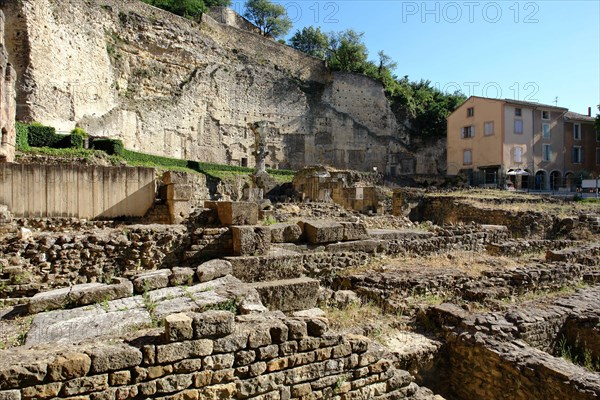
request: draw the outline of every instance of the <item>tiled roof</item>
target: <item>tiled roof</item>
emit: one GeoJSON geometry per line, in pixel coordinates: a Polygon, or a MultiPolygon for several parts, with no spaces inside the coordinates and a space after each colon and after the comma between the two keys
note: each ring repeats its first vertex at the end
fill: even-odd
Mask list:
{"type": "Polygon", "coordinates": [[[569,120],[573,120],[589,122],[593,122],[595,121],[595,117],[588,116],[586,115],[573,112],[568,112],[565,114],[565,118],[569,120]]]}
{"type": "Polygon", "coordinates": [[[544,104],[533,102],[517,100],[509,99],[507,98],[503,100],[508,103],[526,106],[528,107],[543,108],[550,108],[564,110],[568,110],[567,108],[544,104]]]}

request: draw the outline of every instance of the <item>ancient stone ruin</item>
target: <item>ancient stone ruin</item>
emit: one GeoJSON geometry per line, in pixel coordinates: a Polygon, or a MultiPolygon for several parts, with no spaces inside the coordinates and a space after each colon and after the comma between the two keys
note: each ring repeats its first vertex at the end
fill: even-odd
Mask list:
{"type": "Polygon", "coordinates": [[[5,209],[0,227],[0,284],[1,290],[0,334],[0,399],[50,398],[109,399],[133,398],[332,399],[521,399],[544,398],[594,399],[600,397],[598,305],[600,212],[551,199],[523,195],[508,199],[478,193],[451,193],[398,189],[384,215],[367,215],[323,201],[274,203],[272,209],[263,209],[259,202],[193,201],[189,191],[195,184],[182,172],[170,172],[163,179],[168,195],[164,207],[179,209],[178,219],[149,224],[156,214],[130,220],[16,217],[5,209]],[[492,202],[496,212],[485,209],[492,202]],[[265,223],[267,215],[277,223],[265,223]]]}

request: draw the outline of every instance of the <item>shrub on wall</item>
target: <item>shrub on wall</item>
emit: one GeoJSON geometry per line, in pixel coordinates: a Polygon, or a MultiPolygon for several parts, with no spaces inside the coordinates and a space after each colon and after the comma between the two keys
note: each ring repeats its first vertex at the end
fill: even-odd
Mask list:
{"type": "Polygon", "coordinates": [[[124,152],[124,146],[122,141],[117,139],[94,139],[92,143],[92,148],[95,150],[100,150],[105,152],[110,155],[118,155],[122,156],[124,152]]]}
{"type": "Polygon", "coordinates": [[[29,146],[36,147],[54,147],[64,138],[60,136],[62,135],[57,135],[54,127],[45,126],[38,123],[33,123],[29,125],[28,132],[28,142],[29,146]]]}
{"type": "Polygon", "coordinates": [[[78,127],[76,127],[76,128],[72,130],[70,135],[69,136],[69,147],[74,148],[84,148],[85,146],[85,141],[88,136],[88,134],[82,129],[78,127]]]}
{"type": "Polygon", "coordinates": [[[16,129],[16,150],[29,150],[28,135],[29,125],[17,121],[15,125],[16,129]]]}

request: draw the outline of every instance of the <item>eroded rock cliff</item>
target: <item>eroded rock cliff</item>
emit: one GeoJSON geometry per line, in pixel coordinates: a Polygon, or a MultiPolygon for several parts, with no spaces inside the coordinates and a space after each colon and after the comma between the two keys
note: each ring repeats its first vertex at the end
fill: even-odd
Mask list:
{"type": "Polygon", "coordinates": [[[126,0],[23,0],[0,5],[8,17],[7,32],[9,56],[19,75],[19,119],[50,124],[67,131],[78,124],[92,134],[120,138],[128,148],[145,152],[195,160],[253,166],[253,136],[248,127],[249,122],[268,121],[270,127],[268,167],[298,168],[310,163],[326,163],[340,168],[398,170],[399,160],[406,158],[402,132],[390,108],[380,83],[361,75],[330,72],[323,62],[249,31],[217,22],[206,14],[198,24],[136,1],[126,0]]]}
{"type": "Polygon", "coordinates": [[[15,140],[16,136],[15,129],[15,123],[16,103],[15,92],[16,74],[13,68],[8,62],[8,57],[4,42],[5,20],[4,13],[0,10],[0,130],[1,134],[0,151],[0,162],[13,162],[15,154],[15,140]]]}

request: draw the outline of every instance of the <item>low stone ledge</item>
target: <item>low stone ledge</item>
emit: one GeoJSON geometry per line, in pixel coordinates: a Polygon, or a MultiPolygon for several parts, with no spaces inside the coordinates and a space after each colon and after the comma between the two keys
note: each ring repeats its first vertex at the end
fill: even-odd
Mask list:
{"type": "Polygon", "coordinates": [[[207,282],[216,279],[229,275],[233,273],[232,265],[229,261],[225,260],[217,260],[211,260],[201,264],[197,269],[196,272],[198,278],[201,283],[207,282]]]}
{"type": "Polygon", "coordinates": [[[146,272],[136,275],[133,279],[133,284],[135,293],[141,293],[162,288],[169,286],[169,279],[171,275],[171,270],[166,269],[157,270],[146,272]]]}
{"type": "Polygon", "coordinates": [[[345,242],[327,244],[325,250],[328,252],[336,253],[351,252],[355,252],[374,253],[383,252],[387,247],[387,242],[380,240],[372,240],[360,240],[345,242]]]}
{"type": "Polygon", "coordinates": [[[69,288],[63,288],[37,294],[31,298],[27,309],[30,314],[35,314],[40,312],[65,308],[71,308],[75,306],[82,306],[129,297],[133,294],[133,285],[129,280],[122,278],[115,278],[114,283],[109,285],[97,283],[75,285],[69,288]]]}
{"type": "Polygon", "coordinates": [[[280,310],[286,312],[312,308],[316,305],[318,289],[320,288],[319,281],[309,278],[298,278],[294,279],[282,280],[275,281],[252,283],[251,287],[257,290],[261,298],[263,304],[272,310],[280,310]]]}
{"type": "Polygon", "coordinates": [[[299,226],[302,228],[306,241],[312,244],[321,244],[342,241],[344,236],[344,227],[339,223],[334,221],[318,220],[313,220],[309,221],[303,221],[299,222],[299,226]]]}
{"type": "Polygon", "coordinates": [[[216,210],[220,223],[227,226],[236,225],[256,225],[258,222],[258,204],[253,202],[242,202],[220,201],[205,201],[205,207],[211,209],[216,210]]]}
{"type": "Polygon", "coordinates": [[[302,236],[302,229],[297,224],[289,223],[282,223],[269,226],[271,233],[271,243],[295,243],[301,240],[302,236]]]}

